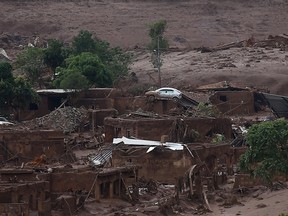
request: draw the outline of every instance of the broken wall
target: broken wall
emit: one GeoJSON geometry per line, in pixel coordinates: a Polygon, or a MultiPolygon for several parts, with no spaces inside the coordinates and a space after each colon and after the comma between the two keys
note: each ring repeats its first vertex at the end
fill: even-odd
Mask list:
{"type": "Polygon", "coordinates": [[[14,113],[16,114],[15,119],[21,121],[30,120],[36,118],[41,117],[48,114],[58,108],[68,97],[68,93],[42,92],[38,92],[40,99],[38,104],[34,103],[30,104],[26,109],[20,110],[20,112],[18,113],[14,113]]]}
{"type": "Polygon", "coordinates": [[[107,98],[80,98],[82,99],[78,99],[76,104],[74,104],[78,107],[84,106],[85,108],[90,109],[110,109],[114,107],[113,103],[113,99],[107,98]]]}
{"type": "Polygon", "coordinates": [[[210,102],[218,108],[218,110],[224,114],[231,115],[244,114],[248,114],[255,113],[254,100],[254,96],[253,92],[245,91],[219,91],[217,92],[216,92],[209,98],[210,102]]]}
{"type": "Polygon", "coordinates": [[[114,107],[119,113],[120,114],[124,114],[130,111],[134,111],[140,108],[142,109],[145,107],[146,103],[145,99],[144,98],[132,97],[116,97],[118,98],[114,98],[114,107]]]}
{"type": "Polygon", "coordinates": [[[22,203],[27,203],[30,210],[37,210],[40,214],[38,215],[48,215],[51,211],[51,206],[50,193],[49,182],[42,181],[32,182],[24,182],[14,183],[4,182],[0,182],[0,203],[8,203],[13,206],[17,203],[20,208],[22,203]]]}
{"type": "MultiPolygon", "coordinates": [[[[105,128],[105,142],[112,142],[113,138],[123,136],[128,137],[132,136],[140,139],[155,140],[160,141],[162,135],[173,135],[169,133],[174,133],[178,126],[174,124],[179,118],[160,119],[152,118],[131,119],[115,118],[107,118],[104,120],[105,128]]],[[[188,126],[189,129],[193,129],[199,133],[199,139],[205,139],[206,135],[211,137],[214,134],[222,134],[228,139],[232,138],[232,133],[231,120],[224,118],[219,119],[207,118],[208,119],[200,118],[183,118],[185,119],[180,119],[184,127],[188,126]]],[[[193,142],[192,140],[189,142],[193,142]]]]}
{"type": "Polygon", "coordinates": [[[232,148],[229,144],[188,144],[189,151],[186,147],[182,150],[170,150],[163,147],[156,147],[152,152],[146,153],[149,147],[133,146],[125,145],[120,148],[113,150],[112,155],[112,166],[119,166],[127,164],[133,164],[141,166],[139,173],[139,178],[143,177],[147,179],[153,179],[163,183],[174,184],[176,179],[180,177],[195,164],[202,164],[203,161],[211,173],[217,171],[218,167],[223,165],[227,167],[227,171],[233,173],[233,166],[238,162],[238,158],[235,158],[233,154],[236,150],[232,148]]]}
{"type": "Polygon", "coordinates": [[[169,134],[172,121],[169,119],[131,119],[111,118],[107,118],[104,120],[105,130],[105,141],[108,142],[112,142],[114,137],[123,137],[121,136],[130,137],[132,136],[141,139],[145,139],[156,140],[160,141],[162,135],[164,135],[169,134]]]}
{"type": "Polygon", "coordinates": [[[33,160],[36,157],[44,154],[50,159],[57,158],[64,153],[64,137],[63,133],[59,131],[49,130],[26,131],[22,130],[4,130],[0,132],[0,144],[2,148],[0,150],[0,159],[4,162],[9,159],[14,158],[12,157],[18,158],[18,162],[25,162],[33,160]]]}
{"type": "Polygon", "coordinates": [[[91,120],[91,124],[94,124],[94,127],[101,126],[105,125],[104,124],[104,119],[107,117],[112,117],[117,115],[118,114],[117,110],[113,109],[102,109],[100,110],[89,110],[89,117],[91,120]]]}
{"type": "Polygon", "coordinates": [[[162,148],[157,148],[151,152],[147,153],[146,152],[148,148],[126,147],[131,150],[126,152],[123,149],[119,150],[114,150],[112,154],[112,166],[119,166],[131,163],[132,164],[140,165],[141,167],[138,174],[139,178],[143,177],[146,179],[153,179],[162,182],[170,184],[175,184],[177,177],[183,175],[184,172],[192,165],[191,156],[187,155],[182,151],[175,151],[169,150],[162,148]]]}
{"type": "Polygon", "coordinates": [[[211,137],[215,134],[220,134],[224,135],[226,139],[229,139],[233,137],[232,124],[231,120],[227,118],[185,118],[184,121],[189,127],[189,128],[194,130],[198,132],[200,137],[198,138],[201,140],[205,140],[205,137],[211,137]]]}
{"type": "Polygon", "coordinates": [[[24,216],[29,215],[29,207],[27,203],[0,203],[0,210],[1,214],[6,215],[12,216],[24,215],[24,216]]]}

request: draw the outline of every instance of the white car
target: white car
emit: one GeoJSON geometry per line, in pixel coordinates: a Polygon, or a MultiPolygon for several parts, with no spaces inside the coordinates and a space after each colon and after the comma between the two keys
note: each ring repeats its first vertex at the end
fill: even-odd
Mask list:
{"type": "Polygon", "coordinates": [[[10,122],[4,117],[0,117],[0,125],[13,125],[15,124],[10,122]]]}
{"type": "Polygon", "coordinates": [[[172,99],[176,102],[177,102],[181,99],[182,95],[182,92],[176,89],[168,87],[164,87],[153,91],[149,91],[145,93],[145,96],[147,96],[149,100],[149,101],[153,101],[157,98],[165,98],[172,99]]]}

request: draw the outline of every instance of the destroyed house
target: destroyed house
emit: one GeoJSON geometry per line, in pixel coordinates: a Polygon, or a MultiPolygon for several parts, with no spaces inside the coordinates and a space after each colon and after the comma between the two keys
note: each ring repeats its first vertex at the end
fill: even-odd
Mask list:
{"type": "Polygon", "coordinates": [[[105,131],[105,142],[112,142],[113,138],[125,136],[126,137],[136,137],[140,139],[156,140],[160,141],[160,140],[163,135],[169,136],[168,141],[172,141],[177,142],[183,141],[183,136],[186,130],[190,131],[190,136],[186,136],[187,142],[193,142],[193,139],[202,140],[206,140],[210,138],[215,134],[222,134],[228,139],[232,138],[232,133],[231,120],[227,118],[199,118],[187,117],[182,119],[178,117],[160,118],[114,118],[108,117],[104,119],[105,131]],[[193,132],[198,136],[193,137],[193,132]]]}
{"type": "Polygon", "coordinates": [[[63,133],[59,131],[49,130],[36,130],[32,131],[22,130],[2,130],[0,133],[0,143],[1,147],[0,152],[0,158],[1,162],[14,161],[18,162],[18,163],[31,161],[37,157],[44,155],[50,159],[58,157],[64,153],[64,137],[63,133]]]}
{"type": "Polygon", "coordinates": [[[232,148],[228,143],[216,144],[206,144],[200,143],[186,144],[172,143],[168,142],[164,143],[149,140],[131,139],[123,137],[121,138],[114,139],[113,143],[118,146],[112,151],[112,166],[121,166],[129,164],[141,165],[141,169],[139,171],[139,178],[154,179],[163,183],[174,184],[177,178],[183,175],[191,166],[197,164],[204,165],[208,168],[210,176],[214,172],[217,174],[218,169],[225,167],[226,172],[233,175],[233,168],[238,161],[240,155],[244,152],[245,148],[232,148]]]}
{"type": "Polygon", "coordinates": [[[84,204],[84,200],[88,194],[92,196],[97,203],[100,199],[127,198],[127,187],[138,180],[138,171],[139,167],[135,166],[115,167],[110,168],[93,170],[86,166],[79,166],[76,168],[70,167],[62,167],[53,168],[53,172],[45,172],[45,168],[43,168],[5,169],[0,169],[0,213],[15,213],[11,215],[29,215],[37,212],[39,216],[50,216],[52,208],[62,209],[63,215],[68,215],[75,211],[84,204]]]}

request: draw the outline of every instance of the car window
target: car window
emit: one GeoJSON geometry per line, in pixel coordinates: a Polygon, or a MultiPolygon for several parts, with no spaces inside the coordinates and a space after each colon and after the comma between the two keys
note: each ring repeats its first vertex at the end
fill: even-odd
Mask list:
{"type": "Polygon", "coordinates": [[[167,89],[163,89],[161,90],[160,91],[161,94],[166,94],[167,93],[167,89]]]}
{"type": "Polygon", "coordinates": [[[0,117],[0,121],[7,121],[4,117],[0,117]]]}

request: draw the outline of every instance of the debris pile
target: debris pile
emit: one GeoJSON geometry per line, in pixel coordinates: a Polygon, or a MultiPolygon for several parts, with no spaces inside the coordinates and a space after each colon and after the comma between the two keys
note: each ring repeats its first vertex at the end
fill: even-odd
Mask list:
{"type": "Polygon", "coordinates": [[[39,118],[33,119],[34,120],[24,122],[22,125],[23,126],[30,129],[36,129],[43,128],[61,130],[65,133],[67,133],[75,131],[80,128],[85,126],[88,122],[88,114],[87,110],[83,108],[79,108],[71,107],[68,106],[63,108],[57,109],[53,111],[49,114],[39,118]]]}
{"type": "MultiPolygon", "coordinates": [[[[282,35],[277,35],[275,36],[269,35],[267,39],[261,40],[257,40],[253,37],[248,38],[250,39],[220,45],[215,47],[209,48],[211,47],[202,47],[196,48],[196,50],[201,52],[202,53],[219,51],[220,50],[226,50],[231,48],[248,47],[261,47],[268,48],[266,47],[275,48],[279,48],[283,51],[288,50],[288,35],[286,34],[280,34],[282,35]]],[[[232,64],[229,66],[225,66],[228,67],[234,67],[236,66],[232,64]]]]}

